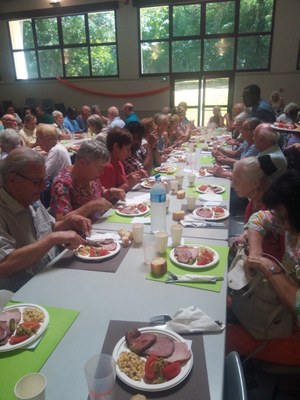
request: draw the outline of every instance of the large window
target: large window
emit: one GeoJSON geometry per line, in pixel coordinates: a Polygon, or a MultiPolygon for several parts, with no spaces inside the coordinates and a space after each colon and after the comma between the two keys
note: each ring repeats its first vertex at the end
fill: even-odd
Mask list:
{"type": "Polygon", "coordinates": [[[138,7],[139,17],[140,75],[182,73],[193,72],[204,72],[268,70],[270,57],[274,6],[275,0],[204,0],[185,4],[174,4],[170,1],[142,2],[148,6],[138,7]]]}
{"type": "Polygon", "coordinates": [[[18,20],[8,21],[16,74],[17,79],[55,78],[57,76],[68,77],[107,77],[118,76],[117,44],[116,29],[116,18],[114,10],[104,11],[54,17],[18,20]]]}

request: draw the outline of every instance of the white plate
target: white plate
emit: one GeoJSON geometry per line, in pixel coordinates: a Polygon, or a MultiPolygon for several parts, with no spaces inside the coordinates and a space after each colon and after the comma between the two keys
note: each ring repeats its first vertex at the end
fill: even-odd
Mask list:
{"type": "Polygon", "coordinates": [[[149,180],[145,180],[140,183],[140,186],[147,189],[151,189],[151,188],[155,182],[155,180],[147,179],[149,180]]]}
{"type": "Polygon", "coordinates": [[[19,323],[23,322],[23,312],[25,308],[34,308],[38,309],[44,313],[44,321],[40,323],[41,325],[37,332],[26,340],[20,343],[15,344],[13,345],[9,344],[9,342],[3,346],[0,346],[0,352],[5,352],[10,351],[28,346],[30,344],[39,338],[44,332],[48,326],[49,322],[49,315],[47,310],[43,307],[35,304],[27,303],[19,303],[21,304],[10,305],[12,306],[5,307],[3,311],[13,309],[19,309],[21,313],[21,319],[19,323]]]}
{"type": "Polygon", "coordinates": [[[206,193],[210,193],[221,194],[225,192],[225,187],[224,187],[220,185],[204,184],[200,184],[202,185],[197,186],[195,190],[200,193],[202,194],[206,193]],[[203,190],[200,189],[201,186],[207,186],[207,189],[203,190]],[[215,188],[215,190],[210,188],[213,187],[215,188]]]}
{"type": "MultiPolygon", "coordinates": [[[[185,379],[189,374],[192,368],[193,364],[193,355],[191,350],[191,358],[182,366],[181,371],[176,377],[169,381],[163,383],[157,384],[153,384],[145,383],[143,379],[140,381],[135,381],[130,378],[124,373],[120,369],[116,364],[116,372],[119,379],[129,386],[139,390],[145,391],[156,392],[166,390],[173,387],[177,385],[185,379]]],[[[139,331],[145,333],[162,334],[176,341],[181,342],[186,342],[181,336],[176,333],[169,330],[151,327],[147,327],[145,328],[139,328],[139,331]]],[[[125,336],[116,344],[114,349],[112,355],[116,362],[121,352],[126,351],[128,352],[129,350],[126,343],[125,336]]]]}
{"type": "Polygon", "coordinates": [[[283,132],[297,133],[300,134],[299,128],[298,130],[296,129],[291,129],[287,128],[279,127],[272,125],[271,124],[271,128],[272,128],[278,131],[283,132]]]}
{"type": "Polygon", "coordinates": [[[175,250],[175,248],[171,250],[170,254],[169,255],[171,261],[176,264],[180,266],[185,268],[192,269],[200,270],[209,268],[214,266],[219,260],[219,254],[213,249],[209,247],[204,245],[194,244],[190,244],[186,245],[182,245],[197,248],[202,248],[207,249],[213,253],[213,261],[207,264],[203,265],[197,265],[197,261],[194,262],[194,264],[186,264],[178,261],[174,254],[175,250]]]}
{"type": "MultiPolygon", "coordinates": [[[[135,217],[144,215],[148,213],[150,209],[147,205],[145,205],[146,209],[145,211],[137,211],[136,213],[128,214],[122,212],[122,207],[121,209],[117,209],[115,210],[116,214],[121,215],[119,216],[131,217],[135,217]]],[[[125,207],[123,208],[133,206],[133,204],[128,204],[123,206],[125,207]]],[[[136,203],[139,204],[143,204],[141,203],[136,203]]]]}
{"type": "MultiPolygon", "coordinates": [[[[120,252],[121,247],[119,243],[117,242],[115,242],[117,245],[116,249],[112,251],[109,251],[109,253],[105,255],[96,257],[85,256],[78,253],[77,250],[74,250],[74,255],[79,258],[83,260],[92,261],[101,261],[114,256],[115,255],[120,252]]],[[[93,246],[88,246],[91,247],[93,246]]]]}
{"type": "Polygon", "coordinates": [[[172,174],[177,170],[174,167],[170,166],[166,166],[168,165],[165,166],[157,167],[154,169],[156,172],[168,174],[172,174]]]}
{"type": "Polygon", "coordinates": [[[209,172],[208,172],[207,168],[202,168],[198,171],[202,170],[201,171],[205,172],[204,173],[202,176],[199,171],[199,176],[200,177],[214,176],[213,175],[213,174],[209,172]]]}
{"type": "Polygon", "coordinates": [[[170,155],[173,156],[181,156],[185,154],[187,152],[184,150],[176,150],[172,151],[170,155]]]}
{"type": "Polygon", "coordinates": [[[228,218],[229,216],[230,215],[228,210],[222,207],[218,206],[213,206],[211,207],[200,207],[196,208],[193,212],[193,215],[197,218],[201,219],[202,220],[204,219],[208,221],[220,221],[228,218]],[[208,208],[206,209],[212,210],[216,208],[222,208],[224,212],[225,213],[221,216],[215,216],[215,212],[212,217],[208,218],[201,217],[201,216],[197,214],[197,210],[200,208],[208,208]]]}

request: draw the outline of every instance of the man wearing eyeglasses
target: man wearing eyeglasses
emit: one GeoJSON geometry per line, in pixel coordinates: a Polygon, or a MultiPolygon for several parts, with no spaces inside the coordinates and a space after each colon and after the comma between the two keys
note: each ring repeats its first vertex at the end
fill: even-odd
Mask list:
{"type": "Polygon", "coordinates": [[[6,114],[2,116],[2,122],[5,130],[6,129],[13,129],[17,130],[17,121],[15,116],[10,114],[6,114]]]}
{"type": "Polygon", "coordinates": [[[79,234],[89,234],[91,227],[90,220],[77,214],[71,215],[58,222],[46,210],[39,200],[41,191],[45,190],[45,180],[46,176],[44,158],[33,150],[26,147],[21,147],[11,151],[3,162],[1,171],[2,185],[0,192],[0,289],[17,290],[48,264],[58,253],[57,245],[63,245],[71,249],[77,248],[81,244],[87,243],[79,234]]]}

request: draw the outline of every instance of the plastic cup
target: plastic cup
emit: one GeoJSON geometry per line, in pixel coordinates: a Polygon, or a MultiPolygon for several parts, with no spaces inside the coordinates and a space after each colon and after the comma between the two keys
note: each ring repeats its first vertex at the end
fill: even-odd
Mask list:
{"type": "Polygon", "coordinates": [[[180,245],[181,244],[182,234],[183,229],[182,225],[178,224],[175,224],[171,225],[171,230],[172,246],[174,246],[175,247],[180,245]]]}
{"type": "Polygon", "coordinates": [[[171,180],[170,185],[171,189],[171,193],[173,194],[177,194],[176,193],[178,189],[178,180],[171,180]]]}
{"type": "Polygon", "coordinates": [[[143,242],[144,225],[141,223],[135,223],[132,225],[133,241],[135,244],[139,244],[143,242]]]}
{"type": "Polygon", "coordinates": [[[188,177],[189,186],[192,187],[194,186],[195,180],[195,175],[193,174],[189,174],[188,177]]]}
{"type": "Polygon", "coordinates": [[[168,233],[166,232],[160,231],[155,233],[156,245],[156,249],[157,253],[162,254],[164,254],[165,253],[167,249],[168,239],[168,233]]]}
{"type": "Polygon", "coordinates": [[[184,176],[181,174],[177,174],[175,177],[178,182],[178,189],[182,189],[183,184],[183,180],[184,176]]]}
{"type": "Polygon", "coordinates": [[[189,211],[193,211],[195,208],[196,201],[196,197],[192,195],[188,195],[186,196],[187,204],[187,208],[189,211]]]}
{"type": "Polygon", "coordinates": [[[16,399],[21,400],[45,400],[45,391],[47,382],[46,378],[43,374],[39,373],[31,373],[22,377],[16,384],[14,388],[14,392],[16,399]]]}
{"type": "Polygon", "coordinates": [[[115,361],[111,355],[105,354],[96,354],[85,363],[84,369],[88,387],[89,395],[90,400],[113,400],[113,395],[116,376],[116,366],[115,361]]]}
{"type": "Polygon", "coordinates": [[[144,258],[144,262],[146,265],[150,265],[152,261],[156,256],[156,250],[155,239],[154,235],[144,235],[143,244],[144,258]]]}

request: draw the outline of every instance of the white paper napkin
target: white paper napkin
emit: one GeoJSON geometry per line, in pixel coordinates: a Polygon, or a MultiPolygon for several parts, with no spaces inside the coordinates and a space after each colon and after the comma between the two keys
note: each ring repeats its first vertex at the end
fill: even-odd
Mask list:
{"type": "Polygon", "coordinates": [[[183,220],[180,220],[181,225],[185,226],[184,227],[188,226],[199,227],[205,227],[207,226],[206,222],[203,218],[194,216],[194,215],[189,214],[185,216],[183,220]]]}
{"type": "Polygon", "coordinates": [[[222,323],[222,326],[221,326],[210,318],[210,317],[201,310],[193,305],[189,307],[180,309],[173,315],[172,320],[167,322],[166,328],[178,333],[206,332],[219,332],[223,331],[225,327],[222,323]]]}
{"type": "Polygon", "coordinates": [[[202,201],[209,202],[218,202],[220,204],[222,203],[223,199],[222,195],[213,193],[204,193],[199,195],[199,199],[202,201]]]}

